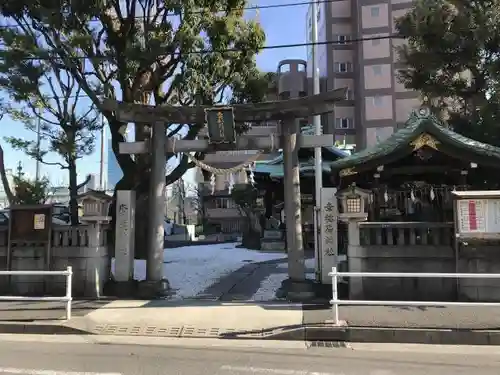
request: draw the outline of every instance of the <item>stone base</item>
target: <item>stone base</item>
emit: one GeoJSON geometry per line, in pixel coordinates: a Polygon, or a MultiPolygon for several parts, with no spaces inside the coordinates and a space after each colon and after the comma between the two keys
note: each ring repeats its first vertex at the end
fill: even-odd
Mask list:
{"type": "Polygon", "coordinates": [[[261,250],[266,251],[270,251],[275,252],[273,251],[280,252],[285,252],[285,243],[282,241],[266,241],[264,238],[261,243],[261,250]]]}
{"type": "Polygon", "coordinates": [[[287,298],[289,301],[296,302],[306,302],[314,300],[316,296],[315,289],[315,281],[307,279],[301,280],[297,280],[287,279],[283,281],[280,289],[280,293],[283,298],[287,298]]]}
{"type": "Polygon", "coordinates": [[[134,280],[120,282],[113,280],[109,280],[104,287],[104,292],[105,296],[122,298],[126,299],[127,298],[135,298],[138,294],[138,281],[134,280]]]}
{"type": "Polygon", "coordinates": [[[138,297],[142,299],[159,299],[169,297],[171,294],[171,290],[169,281],[167,279],[163,279],[159,281],[147,281],[149,280],[140,281],[138,285],[138,297]]]}

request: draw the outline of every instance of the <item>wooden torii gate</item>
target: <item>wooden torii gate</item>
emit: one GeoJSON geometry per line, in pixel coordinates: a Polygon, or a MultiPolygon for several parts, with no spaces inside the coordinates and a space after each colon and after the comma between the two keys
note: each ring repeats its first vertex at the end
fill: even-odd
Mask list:
{"type": "MultiPolygon", "coordinates": [[[[120,144],[120,154],[135,154],[152,153],[150,212],[151,221],[149,230],[148,241],[146,281],[154,291],[166,284],[163,275],[164,229],[163,224],[166,201],[164,197],[166,169],[165,154],[169,152],[182,152],[232,150],[272,150],[283,149],[285,174],[284,182],[286,226],[288,250],[289,276],[292,283],[297,285],[297,294],[302,290],[305,279],[305,272],[302,239],[301,207],[298,150],[304,148],[332,146],[334,142],[333,135],[323,135],[319,136],[301,135],[298,119],[333,112],[335,103],[346,99],[346,89],[339,89],[315,95],[278,101],[272,101],[253,104],[238,104],[230,107],[224,106],[154,106],[127,103],[106,99],[102,104],[103,109],[114,112],[118,120],[125,123],[142,123],[151,125],[151,140],[139,142],[124,142],[120,144]],[[207,122],[209,139],[185,140],[175,140],[166,138],[166,126],[172,124],[190,124],[207,122]],[[262,122],[265,121],[281,121],[281,134],[274,134],[270,136],[235,136],[235,123],[262,122]]],[[[163,292],[158,290],[152,294],[163,292]]]]}

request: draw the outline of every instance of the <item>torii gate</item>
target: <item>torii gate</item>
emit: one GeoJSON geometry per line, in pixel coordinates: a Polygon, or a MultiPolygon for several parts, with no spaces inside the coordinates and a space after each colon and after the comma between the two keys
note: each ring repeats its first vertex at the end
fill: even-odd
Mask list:
{"type": "Polygon", "coordinates": [[[334,145],[333,135],[323,135],[319,136],[301,135],[298,119],[333,112],[335,103],[346,99],[346,89],[343,88],[315,95],[278,101],[272,101],[253,104],[238,104],[230,107],[224,106],[155,106],[127,103],[106,99],[102,104],[103,109],[115,112],[117,119],[122,122],[152,124],[151,140],[144,142],[124,142],[120,144],[120,154],[135,154],[152,153],[151,188],[150,205],[151,221],[148,238],[146,282],[150,287],[153,294],[158,294],[165,283],[163,277],[164,228],[163,224],[166,201],[164,197],[166,168],[165,154],[169,152],[182,152],[232,150],[271,150],[283,149],[284,157],[284,180],[286,224],[290,286],[297,297],[304,290],[305,272],[302,233],[299,166],[298,153],[299,148],[324,147],[334,145]],[[175,140],[166,138],[165,129],[166,124],[189,124],[207,122],[209,139],[187,140],[175,140]],[[268,136],[236,136],[234,124],[239,122],[281,121],[281,134],[268,136]]]}

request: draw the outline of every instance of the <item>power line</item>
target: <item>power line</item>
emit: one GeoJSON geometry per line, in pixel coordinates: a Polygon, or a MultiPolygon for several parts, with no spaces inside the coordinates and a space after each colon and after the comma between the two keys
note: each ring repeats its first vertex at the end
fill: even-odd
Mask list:
{"type": "MultiPolygon", "coordinates": [[[[302,6],[309,6],[311,3],[311,1],[302,1],[298,2],[294,2],[278,4],[260,5],[244,7],[240,10],[250,10],[248,11],[256,10],[260,10],[282,8],[288,8],[302,6]]],[[[13,28],[19,28],[19,25],[0,25],[0,29],[13,28]]],[[[336,0],[316,0],[316,4],[322,4],[331,3],[336,0]]],[[[200,10],[189,13],[192,14],[203,14],[207,11],[200,10]]],[[[168,17],[177,16],[176,12],[172,12],[165,15],[168,17]]],[[[134,19],[143,19],[147,18],[147,16],[135,16],[134,19]]],[[[226,9],[221,9],[213,13],[226,11],[226,9]]],[[[101,22],[98,20],[91,20],[88,22],[101,22]]],[[[60,11],[60,9],[53,9],[56,11],[60,11]]]]}
{"type": "MultiPolygon", "coordinates": [[[[353,43],[359,43],[367,41],[390,39],[405,39],[404,37],[396,34],[391,35],[367,37],[363,38],[355,38],[348,41],[330,41],[298,43],[263,46],[260,50],[268,50],[294,48],[302,47],[328,45],[345,45],[353,43]]],[[[230,48],[228,49],[216,50],[210,49],[206,50],[192,51],[189,52],[185,51],[173,53],[174,56],[178,55],[199,54],[205,55],[206,54],[219,53],[221,54],[235,52],[245,52],[244,50],[236,48],[230,48]]],[[[59,60],[60,58],[55,52],[47,51],[40,51],[40,56],[34,56],[18,57],[19,61],[40,60],[59,60]]],[[[82,56],[77,56],[75,57],[70,57],[71,60],[112,60],[112,57],[106,56],[98,56],[94,57],[82,56]]],[[[10,54],[10,51],[0,51],[0,59],[6,59],[6,55],[10,54]]],[[[144,59],[140,57],[133,59],[138,62],[144,59]]],[[[127,56],[127,59],[131,60],[131,56],[127,56]]]]}

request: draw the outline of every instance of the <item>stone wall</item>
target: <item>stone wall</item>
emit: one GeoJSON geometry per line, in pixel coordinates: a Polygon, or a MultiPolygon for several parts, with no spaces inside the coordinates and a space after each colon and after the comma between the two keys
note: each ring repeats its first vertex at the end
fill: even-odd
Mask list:
{"type": "MultiPolygon", "coordinates": [[[[434,225],[430,223],[349,223],[348,267],[350,272],[368,272],[391,273],[399,272],[416,273],[500,273],[500,242],[476,245],[470,242],[466,245],[460,244],[457,252],[452,244],[453,227],[434,225]],[[365,233],[360,233],[360,227],[368,228],[373,232],[371,238],[365,233]]],[[[394,277],[390,278],[349,278],[349,299],[366,300],[462,301],[500,302],[500,279],[441,278],[394,277]]]]}
{"type": "MultiPolygon", "coordinates": [[[[500,273],[500,243],[496,245],[476,245],[470,244],[466,246],[460,244],[458,254],[458,271],[464,273],[500,273]]],[[[496,302],[500,301],[500,279],[461,279],[459,282],[459,295],[460,299],[469,301],[496,302]]]]}
{"type": "MultiPolygon", "coordinates": [[[[47,259],[49,259],[50,271],[64,271],[70,265],[73,269],[73,278],[72,289],[73,297],[97,298],[102,296],[104,283],[109,279],[110,260],[103,229],[88,225],[82,225],[78,227],[55,227],[53,233],[53,245],[48,255],[46,247],[26,244],[21,244],[11,247],[11,271],[46,270],[47,259]]],[[[45,295],[64,296],[66,292],[66,276],[44,276],[25,275],[21,276],[0,276],[0,290],[2,294],[41,296],[45,295]]],[[[7,270],[7,231],[0,230],[0,269],[7,270]]]]}
{"type": "MultiPolygon", "coordinates": [[[[448,246],[361,246],[357,250],[357,255],[350,252],[349,259],[350,266],[355,263],[361,272],[402,272],[455,273],[455,258],[453,248],[448,246]]],[[[351,289],[350,299],[378,300],[433,300],[450,301],[456,298],[456,283],[455,279],[413,278],[395,278],[351,278],[349,284],[358,286],[351,289]]]]}

